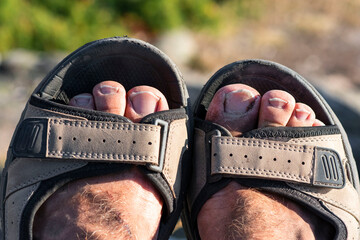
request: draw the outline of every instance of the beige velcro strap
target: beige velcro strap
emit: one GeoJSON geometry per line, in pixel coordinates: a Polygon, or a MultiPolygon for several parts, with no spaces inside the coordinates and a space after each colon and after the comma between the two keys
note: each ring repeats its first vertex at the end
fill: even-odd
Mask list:
{"type": "Polygon", "coordinates": [[[217,174],[230,175],[241,177],[248,177],[277,180],[281,180],[333,188],[341,188],[345,185],[343,169],[340,158],[336,152],[330,149],[321,148],[313,146],[293,144],[284,142],[260,139],[213,136],[211,150],[211,175],[217,174]]]}
{"type": "Polygon", "coordinates": [[[127,162],[146,163],[157,164],[159,157],[160,135],[160,126],[155,126],[147,124],[120,123],[66,120],[50,119],[49,121],[47,149],[46,153],[47,157],[56,158],[74,159],[115,161],[127,162]]]}
{"type": "Polygon", "coordinates": [[[92,121],[76,120],[53,118],[44,118],[40,119],[25,119],[20,127],[15,140],[14,153],[15,157],[32,157],[66,159],[71,160],[78,159],[90,161],[100,161],[129,163],[159,165],[160,153],[164,151],[162,142],[162,126],[147,124],[110,122],[92,121]]]}

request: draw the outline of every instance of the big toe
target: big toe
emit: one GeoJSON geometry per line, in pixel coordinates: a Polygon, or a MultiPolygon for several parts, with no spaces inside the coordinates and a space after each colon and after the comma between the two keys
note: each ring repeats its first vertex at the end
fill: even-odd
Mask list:
{"type": "Polygon", "coordinates": [[[264,94],[261,100],[261,106],[260,108],[258,126],[259,128],[272,126],[277,127],[286,126],[290,119],[294,110],[296,103],[294,97],[290,94],[284,91],[280,90],[270,90],[264,94]]]}
{"type": "Polygon", "coordinates": [[[158,90],[152,87],[146,86],[137,86],[128,91],[126,105],[125,116],[130,119],[134,122],[138,122],[145,116],[149,114],[161,111],[168,110],[169,108],[167,101],[164,95],[158,90]]]}
{"type": "Polygon", "coordinates": [[[253,129],[256,128],[260,103],[260,95],[258,91],[251,87],[243,84],[232,84],[223,87],[217,91],[209,106],[206,117],[206,120],[219,124],[227,128],[231,132],[233,136],[236,136],[253,129]]]}

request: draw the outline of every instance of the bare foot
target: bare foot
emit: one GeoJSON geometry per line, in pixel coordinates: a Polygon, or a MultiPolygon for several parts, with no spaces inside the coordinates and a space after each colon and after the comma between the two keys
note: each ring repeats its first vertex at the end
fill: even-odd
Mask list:
{"type": "MultiPolygon", "coordinates": [[[[163,201],[157,190],[135,166],[130,171],[119,174],[111,174],[103,176],[83,179],[72,182],[59,189],[44,203],[36,214],[33,227],[33,234],[35,239],[156,239],[162,211],[163,201]]],[[[94,109],[115,114],[123,115],[133,121],[138,122],[145,116],[151,113],[169,109],[167,102],[163,94],[156,89],[146,86],[135,87],[127,93],[122,85],[113,81],[104,81],[95,86],[92,94],[85,93],[78,95],[71,99],[69,105],[89,109],[94,109]]]]}
{"type": "MultiPolygon", "coordinates": [[[[268,239],[328,239],[327,224],[294,202],[279,196],[266,194],[253,189],[246,188],[234,181],[213,195],[202,207],[197,218],[199,234],[202,239],[268,239]],[[317,231],[321,228],[325,231],[317,231]]],[[[237,136],[252,129],[270,126],[287,126],[294,127],[317,126],[324,124],[316,119],[314,111],[307,105],[300,103],[296,103],[294,98],[286,92],[278,90],[271,90],[262,96],[254,89],[244,84],[233,84],[221,88],[215,95],[210,105],[205,119],[219,124],[229,129],[233,136],[237,136]]]]}

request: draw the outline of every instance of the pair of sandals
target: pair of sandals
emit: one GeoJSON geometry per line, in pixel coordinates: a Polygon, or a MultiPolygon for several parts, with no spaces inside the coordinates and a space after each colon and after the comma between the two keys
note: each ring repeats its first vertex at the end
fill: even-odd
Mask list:
{"type": "Polygon", "coordinates": [[[279,64],[260,60],[251,60],[235,62],[224,67],[214,74],[202,90],[195,104],[193,114],[190,108],[188,93],[180,72],[172,61],[163,53],[152,45],[136,39],[115,37],[88,43],[68,56],[49,73],[34,91],[24,110],[11,142],[2,176],[1,197],[1,239],[12,240],[32,239],[32,225],[36,211],[56,190],[73,180],[116,172],[126,171],[135,164],[148,178],[162,195],[165,205],[157,239],[168,239],[180,215],[188,239],[200,239],[197,228],[197,216],[203,204],[216,192],[233,180],[245,186],[281,195],[299,203],[330,224],[334,230],[334,239],[360,239],[360,189],[357,169],[345,131],[329,106],[316,90],[305,80],[295,72],[279,64]],[[242,83],[257,89],[262,94],[274,88],[288,91],[295,99],[308,105],[315,111],[317,116],[327,126],[315,127],[272,127],[252,130],[239,137],[234,137],[223,127],[205,120],[207,109],[216,91],[224,85],[242,83]],[[127,89],[140,85],[152,86],[165,94],[170,110],[151,114],[142,119],[140,123],[134,123],[125,117],[98,111],[77,108],[67,105],[69,99],[78,94],[91,91],[96,84],[109,79],[118,81],[127,89]]]}

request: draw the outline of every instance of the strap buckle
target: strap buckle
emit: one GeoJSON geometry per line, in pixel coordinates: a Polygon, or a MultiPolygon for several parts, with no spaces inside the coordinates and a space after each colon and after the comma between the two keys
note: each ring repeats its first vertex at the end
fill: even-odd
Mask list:
{"type": "Polygon", "coordinates": [[[209,143],[211,147],[212,139],[212,137],[221,137],[221,133],[218,129],[214,129],[216,130],[213,130],[207,133],[206,135],[206,139],[207,143],[209,143]]]}
{"type": "Polygon", "coordinates": [[[48,120],[44,118],[31,118],[23,120],[15,134],[12,152],[15,157],[44,157],[46,152],[47,128],[48,120]]]}
{"type": "MultiPolygon", "coordinates": [[[[210,156],[207,156],[211,159],[212,158],[212,138],[215,137],[221,137],[221,131],[217,129],[216,129],[206,133],[205,138],[206,144],[208,145],[208,149],[207,152],[210,153],[210,156]]],[[[211,172],[211,160],[208,162],[208,164],[209,164],[207,176],[208,180],[210,183],[219,181],[222,177],[221,175],[212,175],[211,172]]]]}
{"type": "Polygon", "coordinates": [[[163,169],[165,154],[166,145],[168,136],[168,127],[169,123],[163,120],[159,119],[155,119],[154,124],[154,125],[158,125],[161,126],[161,137],[160,144],[159,161],[159,165],[147,164],[146,165],[147,168],[152,171],[161,173],[163,169]]]}

